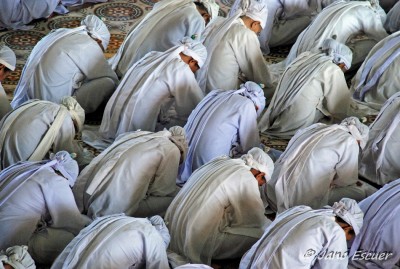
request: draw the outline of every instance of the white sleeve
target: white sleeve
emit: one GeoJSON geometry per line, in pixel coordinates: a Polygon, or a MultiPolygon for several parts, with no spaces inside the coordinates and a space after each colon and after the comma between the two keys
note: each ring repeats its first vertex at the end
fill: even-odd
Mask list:
{"type": "Polygon", "coordinates": [[[67,179],[60,176],[57,176],[54,172],[54,176],[51,176],[51,178],[47,178],[46,182],[41,184],[42,190],[46,204],[48,210],[52,221],[50,227],[64,229],[76,235],[91,221],[89,217],[81,214],[76,205],[72,191],[68,183],[67,179]]]}

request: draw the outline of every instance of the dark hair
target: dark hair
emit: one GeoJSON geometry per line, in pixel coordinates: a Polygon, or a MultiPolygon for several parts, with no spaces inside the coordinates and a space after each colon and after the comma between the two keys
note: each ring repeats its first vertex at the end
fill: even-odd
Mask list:
{"type": "Polygon", "coordinates": [[[208,14],[208,11],[204,4],[200,2],[196,2],[198,1],[194,2],[195,5],[204,11],[206,11],[208,14]]]}
{"type": "Polygon", "coordinates": [[[341,218],[337,216],[335,216],[337,222],[349,225],[350,226],[353,228],[349,233],[355,235],[354,228],[349,224],[341,218]]]}
{"type": "Polygon", "coordinates": [[[3,64],[0,64],[0,68],[2,65],[4,68],[4,72],[12,72],[12,70],[7,67],[3,64]]]}

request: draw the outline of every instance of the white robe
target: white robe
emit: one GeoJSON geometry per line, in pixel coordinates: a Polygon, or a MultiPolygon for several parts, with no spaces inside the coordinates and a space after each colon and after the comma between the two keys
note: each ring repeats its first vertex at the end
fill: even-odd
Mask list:
{"type": "Polygon", "coordinates": [[[0,81],[0,120],[9,112],[12,110],[11,106],[6,93],[0,81]]]}
{"type": "Polygon", "coordinates": [[[62,97],[67,96],[76,96],[78,102],[87,113],[94,112],[102,102],[107,101],[114,91],[118,82],[118,78],[106,60],[100,47],[87,33],[84,29],[78,31],[74,29],[59,29],[48,35],[37,44],[33,50],[25,66],[21,76],[21,80],[15,91],[15,97],[12,103],[13,108],[30,99],[35,99],[46,100],[59,103],[62,97]],[[35,63],[35,57],[40,57],[39,63],[35,63]],[[41,44],[46,44],[51,43],[43,49],[41,44]],[[61,33],[63,33],[61,38],[57,37],[61,33]],[[27,79],[26,85],[22,80],[27,79]],[[41,57],[37,54],[44,54],[41,57]]]}
{"type": "MultiPolygon", "coordinates": [[[[77,207],[67,179],[58,175],[52,167],[46,167],[38,171],[27,179],[22,185],[18,185],[18,187],[12,195],[0,202],[0,232],[1,236],[0,245],[0,249],[4,249],[16,245],[27,245],[29,240],[34,240],[35,234],[32,238],[32,236],[37,228],[44,232],[48,228],[59,229],[72,234],[72,237],[78,234],[83,227],[91,221],[88,217],[81,215],[77,207]]],[[[49,236],[46,240],[57,244],[58,238],[49,236]]],[[[11,180],[24,175],[17,174],[19,170],[15,170],[15,176],[11,176],[11,180]]],[[[0,191],[0,195],[2,190],[7,187],[7,184],[1,186],[0,191]]],[[[18,168],[19,164],[12,167],[13,169],[18,168]]],[[[7,170],[2,171],[3,176],[7,170]]]]}
{"type": "Polygon", "coordinates": [[[64,250],[53,264],[51,269],[93,269],[128,268],[132,269],[136,268],[141,269],[169,269],[168,261],[164,243],[162,238],[156,229],[152,225],[148,219],[136,218],[115,215],[99,218],[80,232],[80,233],[64,250]]]}
{"type": "Polygon", "coordinates": [[[400,23],[399,25],[400,19],[399,21],[400,13],[400,4],[398,1],[390,10],[387,15],[386,22],[385,20],[384,26],[386,30],[390,33],[394,33],[400,30],[400,23]]]}
{"type": "Polygon", "coordinates": [[[266,112],[260,119],[258,125],[260,130],[273,137],[289,139],[294,135],[297,130],[307,127],[319,121],[325,117],[333,119],[340,120],[344,118],[349,103],[350,95],[343,72],[329,57],[309,52],[305,52],[297,57],[286,69],[282,76],[269,106],[266,112]]]}
{"type": "Polygon", "coordinates": [[[358,162],[359,146],[355,138],[340,125],[336,125],[328,126],[324,124],[314,124],[307,128],[298,131],[295,136],[291,139],[287,148],[275,164],[275,168],[271,178],[265,186],[265,193],[271,208],[279,213],[294,206],[301,205],[306,205],[311,207],[317,209],[346,197],[360,201],[370,194],[361,187],[356,186],[358,178],[358,162]]]}
{"type": "MultiPolygon", "coordinates": [[[[217,26],[205,36],[204,44],[208,51],[207,67],[198,70],[197,77],[201,87],[203,87],[201,81],[205,81],[203,90],[206,94],[215,89],[230,90],[239,88],[240,84],[248,81],[252,81],[266,86],[265,95],[268,103],[272,96],[273,92],[268,69],[260,49],[260,45],[256,34],[245,26],[240,18],[233,22],[223,35],[222,39],[218,40],[222,30],[217,26]]],[[[223,24],[227,22],[221,21],[215,23],[223,24]]]]}
{"type": "Polygon", "coordinates": [[[263,268],[268,269],[316,269],[320,268],[339,269],[347,269],[348,260],[347,251],[347,245],[344,230],[335,222],[332,210],[327,209],[323,210],[313,210],[306,206],[297,206],[286,211],[278,215],[274,221],[266,230],[262,237],[242,258],[239,269],[263,268]]]}
{"type": "Polygon", "coordinates": [[[400,243],[399,224],[400,208],[399,204],[400,194],[400,180],[396,180],[388,184],[371,196],[360,202],[359,205],[364,214],[364,224],[355,239],[351,247],[349,263],[354,268],[368,269],[375,268],[400,268],[400,243]],[[374,257],[370,255],[370,259],[362,259],[362,254],[369,254],[375,254],[374,257]]]}
{"type": "Polygon", "coordinates": [[[201,263],[210,265],[212,259],[240,258],[249,247],[259,239],[265,228],[270,222],[264,215],[264,207],[257,182],[250,171],[250,167],[246,166],[242,160],[225,157],[221,157],[211,161],[197,170],[183,187],[172,202],[166,213],[165,219],[171,235],[170,250],[187,257],[192,263],[201,263]]]}
{"type": "Polygon", "coordinates": [[[192,113],[185,127],[189,149],[187,157],[181,169],[177,183],[184,184],[195,170],[206,163],[215,158],[224,155],[232,157],[236,157],[246,153],[249,150],[260,145],[260,140],[257,125],[257,116],[254,103],[250,99],[232,91],[213,91],[207,95],[192,113]]]}
{"type": "Polygon", "coordinates": [[[54,153],[63,150],[77,154],[77,159],[80,164],[84,163],[83,148],[74,140],[75,136],[75,128],[71,117],[68,113],[62,122],[61,126],[56,130],[54,130],[55,134],[54,141],[49,140],[47,144],[40,144],[54,122],[57,116],[61,106],[47,101],[42,101],[36,100],[24,104],[10,113],[0,121],[0,156],[1,164],[0,169],[4,169],[12,164],[22,161],[28,160],[37,149],[39,145],[43,145],[45,155],[35,161],[41,160],[49,151],[54,153]],[[33,106],[27,108],[25,107],[32,102],[33,106]],[[16,114],[20,114],[13,120],[12,120],[16,114]],[[9,128],[3,127],[10,124],[9,128]]]}
{"type": "Polygon", "coordinates": [[[55,10],[59,4],[59,0],[42,0],[38,1],[26,0],[1,0],[0,19],[0,28],[16,29],[14,30],[20,29],[24,30],[32,28],[34,26],[25,26],[29,23],[34,19],[45,18],[49,17],[55,10]]]}
{"type": "Polygon", "coordinates": [[[353,79],[350,90],[353,95],[350,110],[359,116],[364,116],[370,114],[377,114],[385,102],[394,94],[400,90],[400,79],[397,75],[397,72],[400,67],[400,58],[396,53],[400,53],[397,41],[393,47],[385,49],[384,46],[393,40],[400,39],[400,33],[396,32],[375,45],[369,53],[364,62],[353,79]],[[392,60],[388,61],[390,57],[395,57],[392,60]],[[364,89],[367,84],[368,90],[364,89]],[[375,79],[373,76],[379,76],[375,79]],[[388,65],[383,68],[384,64],[388,65]]]}
{"type": "Polygon", "coordinates": [[[314,20],[299,36],[296,42],[291,49],[286,60],[286,67],[302,52],[315,50],[320,47],[325,39],[336,36],[336,40],[341,43],[349,45],[357,52],[357,57],[353,56],[352,65],[361,64],[364,59],[372,47],[378,42],[388,35],[383,27],[379,12],[372,8],[368,1],[355,1],[345,2],[340,1],[330,5],[321,12],[314,20]],[[357,43],[352,42],[352,38],[361,33],[365,34],[372,42],[370,46],[364,47],[365,43],[357,47],[357,43]]]}
{"type": "Polygon", "coordinates": [[[131,66],[148,53],[154,51],[163,52],[179,44],[179,41],[188,36],[199,41],[201,34],[205,27],[205,22],[192,0],[164,0],[155,4],[153,8],[139,24],[134,26],[128,34],[116,55],[109,60],[119,77],[123,77],[131,66]]]}
{"type": "Polygon", "coordinates": [[[148,217],[164,213],[171,202],[177,190],[175,183],[181,154],[179,150],[169,138],[171,134],[166,130],[159,133],[141,132],[128,133],[119,137],[115,142],[98,156],[81,172],[73,189],[76,201],[81,211],[92,217],[123,213],[130,216],[144,216],[148,217]]]}
{"type": "MultiPolygon", "coordinates": [[[[113,140],[119,135],[123,133],[140,129],[144,131],[152,131],[161,130],[165,127],[177,126],[184,126],[189,115],[203,97],[203,93],[199,87],[193,73],[187,64],[180,58],[179,53],[183,50],[183,46],[177,46],[165,52],[151,52],[133,66],[130,69],[107,104],[99,131],[101,138],[108,141],[113,140]],[[173,105],[176,113],[171,113],[167,110],[173,105]]],[[[94,139],[83,137],[84,141],[97,147],[97,142],[93,142],[94,139]]]]}
{"type": "Polygon", "coordinates": [[[400,165],[398,162],[400,155],[398,150],[400,145],[400,93],[396,93],[388,100],[375,120],[370,126],[369,139],[362,153],[359,170],[359,174],[370,181],[380,185],[383,185],[399,178],[400,176],[400,165]]]}

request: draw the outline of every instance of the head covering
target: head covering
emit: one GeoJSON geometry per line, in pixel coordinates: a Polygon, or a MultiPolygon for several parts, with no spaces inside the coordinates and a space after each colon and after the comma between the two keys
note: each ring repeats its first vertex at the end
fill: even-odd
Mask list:
{"type": "Polygon", "coordinates": [[[191,38],[189,37],[185,37],[179,42],[184,45],[184,50],[181,52],[184,54],[191,57],[197,61],[200,68],[203,66],[207,58],[207,52],[206,48],[201,42],[195,41],[191,38]]]}
{"type": "Polygon", "coordinates": [[[150,217],[149,220],[151,223],[156,229],[158,231],[164,242],[166,247],[167,248],[170,242],[170,236],[169,231],[164,221],[161,216],[157,215],[150,217]]]}
{"type": "Polygon", "coordinates": [[[169,129],[169,131],[171,134],[170,140],[177,146],[182,153],[181,156],[181,164],[185,160],[188,149],[188,144],[186,138],[186,134],[184,128],[183,128],[179,126],[174,126],[169,129]]]}
{"type": "Polygon", "coordinates": [[[250,149],[247,154],[243,155],[241,158],[245,163],[249,167],[265,173],[265,177],[267,181],[271,178],[274,168],[274,164],[271,158],[262,150],[259,148],[255,147],[251,149],[250,149]]]}
{"type": "Polygon", "coordinates": [[[204,6],[207,10],[208,13],[211,17],[210,22],[214,20],[218,17],[219,7],[219,5],[214,2],[216,1],[212,0],[198,0],[195,2],[198,2],[204,5],[204,6]]]}
{"type": "Polygon", "coordinates": [[[355,200],[347,198],[342,198],[339,202],[335,202],[333,206],[332,205],[333,212],[334,214],[342,219],[347,223],[352,226],[356,235],[358,234],[361,229],[363,222],[364,213],[363,212],[360,208],[355,200]]]}
{"type": "Polygon", "coordinates": [[[265,107],[265,101],[264,92],[260,85],[254,82],[250,81],[249,81],[244,84],[240,84],[240,89],[246,89],[243,93],[244,96],[248,98],[258,107],[257,114],[259,116],[260,116],[265,107]]]}
{"type": "Polygon", "coordinates": [[[68,110],[73,120],[76,124],[79,133],[82,130],[85,119],[85,113],[83,109],[79,104],[76,99],[70,96],[66,96],[61,99],[61,105],[65,106],[68,110]]]}
{"type": "Polygon", "coordinates": [[[265,28],[266,22],[267,22],[268,12],[267,6],[264,0],[242,0],[242,10],[244,11],[244,15],[256,21],[260,22],[262,28],[265,28]]]}
{"type": "Polygon", "coordinates": [[[3,44],[0,44],[0,64],[2,64],[12,71],[16,70],[15,69],[16,63],[16,58],[15,54],[10,48],[3,44]]]}
{"type": "Polygon", "coordinates": [[[64,177],[68,180],[69,184],[71,187],[74,185],[79,173],[79,168],[77,163],[71,156],[67,151],[60,151],[55,154],[51,154],[50,157],[51,160],[56,160],[57,162],[56,164],[52,166],[55,170],[61,173],[63,177],[64,177]]]}
{"type": "Polygon", "coordinates": [[[107,27],[101,19],[94,15],[87,15],[85,19],[81,21],[81,25],[85,25],[87,28],[88,33],[89,33],[94,37],[100,39],[102,42],[103,49],[106,50],[109,43],[110,38],[110,34],[107,27]]]}
{"type": "Polygon", "coordinates": [[[366,125],[362,124],[358,118],[354,117],[348,117],[342,121],[340,125],[346,127],[351,134],[356,140],[360,141],[360,146],[363,150],[368,140],[369,134],[369,129],[366,125]]]}
{"type": "Polygon", "coordinates": [[[2,262],[11,266],[15,269],[35,269],[36,267],[34,261],[31,257],[27,250],[29,248],[26,246],[15,246],[7,248],[5,252],[4,251],[0,252],[0,263],[3,263],[2,262]]]}
{"type": "Polygon", "coordinates": [[[352,60],[352,51],[345,45],[331,38],[325,39],[320,50],[325,53],[329,56],[333,57],[333,62],[337,64],[344,63],[347,69],[350,69],[352,60]]]}

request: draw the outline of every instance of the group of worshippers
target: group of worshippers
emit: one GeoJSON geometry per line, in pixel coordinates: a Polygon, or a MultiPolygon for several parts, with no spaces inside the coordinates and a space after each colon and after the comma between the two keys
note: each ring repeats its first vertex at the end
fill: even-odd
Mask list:
{"type": "MultiPolygon", "coordinates": [[[[0,235],[0,268],[33,268],[37,265],[55,268],[211,268],[213,260],[240,259],[240,268],[391,268],[400,265],[400,251],[397,221],[400,168],[397,156],[400,96],[397,92],[396,62],[400,45],[395,4],[388,17],[377,1],[290,1],[285,3],[261,0],[236,0],[227,18],[218,17],[219,7],[213,0],[160,0],[143,19],[130,30],[115,56],[107,60],[104,55],[110,40],[110,34],[105,23],[94,15],[87,15],[78,28],[54,30],[37,43],[26,62],[10,105],[1,83],[16,67],[16,56],[10,48],[0,43],[0,235]],[[280,63],[268,66],[263,57],[270,47],[294,43],[288,58],[280,63]],[[261,145],[259,130],[271,138],[291,140],[283,153],[261,145]],[[103,113],[100,126],[85,126],[85,117],[94,113],[103,113]],[[84,142],[101,152],[96,158],[75,139],[80,132],[84,142]],[[348,89],[344,72],[359,68],[348,89]],[[369,128],[357,117],[378,115],[369,128]]],[[[46,9],[4,25],[0,17],[0,27],[22,29],[33,19],[48,16],[62,6],[104,1],[63,1],[42,1],[46,9]]]]}

